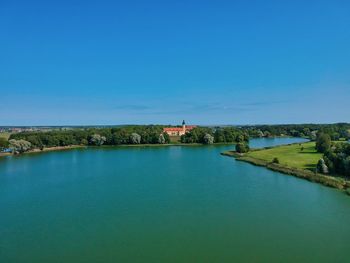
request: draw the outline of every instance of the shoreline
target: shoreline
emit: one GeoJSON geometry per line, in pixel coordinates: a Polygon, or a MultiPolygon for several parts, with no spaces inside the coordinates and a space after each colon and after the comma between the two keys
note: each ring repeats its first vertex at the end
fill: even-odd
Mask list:
{"type": "MultiPolygon", "coordinates": [[[[335,188],[344,192],[348,193],[348,189],[350,188],[350,181],[340,177],[325,175],[313,172],[309,170],[289,167],[255,158],[238,153],[234,151],[227,151],[220,154],[226,156],[233,158],[238,161],[246,162],[256,166],[261,166],[273,171],[282,173],[283,174],[292,176],[306,180],[324,185],[330,187],[335,188]]],[[[261,149],[256,149],[254,151],[258,151],[261,149]]]]}
{"type": "Polygon", "coordinates": [[[72,145],[68,146],[59,146],[44,148],[42,150],[40,149],[33,149],[26,152],[24,152],[20,154],[6,153],[0,153],[0,159],[1,157],[12,156],[20,156],[24,154],[42,153],[55,151],[59,151],[75,149],[80,148],[85,148],[88,146],[78,145],[72,145]]]}
{"type": "MultiPolygon", "coordinates": [[[[5,153],[0,152],[0,158],[2,157],[13,156],[20,156],[23,154],[41,153],[55,151],[59,151],[75,149],[82,148],[97,148],[101,147],[101,148],[134,147],[158,147],[181,146],[207,146],[234,145],[237,143],[233,142],[223,142],[210,144],[194,143],[183,143],[179,142],[179,143],[157,144],[131,144],[109,145],[94,146],[84,145],[79,145],[59,146],[49,147],[42,149],[44,150],[38,149],[33,149],[23,153],[16,155],[12,153],[4,152],[5,153]]],[[[293,138],[290,136],[273,136],[271,137],[267,137],[270,138],[293,138]]],[[[253,139],[262,138],[260,137],[253,137],[253,139]]]]}
{"type": "Polygon", "coordinates": [[[16,155],[12,153],[0,153],[0,159],[1,157],[12,156],[20,156],[24,154],[42,153],[49,152],[60,151],[76,149],[101,148],[113,148],[140,147],[162,147],[179,146],[177,147],[186,146],[194,146],[198,147],[203,146],[212,146],[229,145],[233,145],[236,143],[216,143],[208,145],[207,144],[195,143],[179,143],[173,144],[169,143],[171,144],[132,144],[110,145],[93,146],[81,145],[59,146],[45,148],[41,150],[42,149],[33,149],[23,153],[16,155]]]}

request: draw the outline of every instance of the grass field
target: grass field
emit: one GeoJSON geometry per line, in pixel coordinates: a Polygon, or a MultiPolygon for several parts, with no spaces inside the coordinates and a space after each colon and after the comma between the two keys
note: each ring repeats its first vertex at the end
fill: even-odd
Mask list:
{"type": "Polygon", "coordinates": [[[315,168],[318,161],[322,156],[322,154],[316,152],[315,147],[315,142],[309,142],[305,143],[300,144],[302,145],[297,144],[275,147],[274,148],[255,151],[252,151],[244,155],[254,158],[265,161],[270,162],[276,157],[278,158],[281,165],[290,167],[294,168],[305,169],[313,170],[315,168]],[[302,152],[301,150],[302,146],[304,148],[302,152]]]}
{"type": "Polygon", "coordinates": [[[0,137],[3,138],[8,139],[11,134],[12,133],[6,132],[2,132],[4,133],[0,133],[0,137]]]}

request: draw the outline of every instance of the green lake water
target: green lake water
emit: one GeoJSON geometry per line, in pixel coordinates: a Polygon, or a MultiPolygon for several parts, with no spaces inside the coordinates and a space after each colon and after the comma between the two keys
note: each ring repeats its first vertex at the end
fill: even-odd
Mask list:
{"type": "MultiPolygon", "coordinates": [[[[0,262],[190,262],[350,262],[349,252],[350,244],[350,197],[339,191],[293,177],[274,172],[219,155],[233,146],[217,146],[93,148],[25,155],[18,157],[8,157],[0,159],[0,262]]],[[[299,141],[294,138],[260,139],[250,141],[253,148],[299,141]]]]}

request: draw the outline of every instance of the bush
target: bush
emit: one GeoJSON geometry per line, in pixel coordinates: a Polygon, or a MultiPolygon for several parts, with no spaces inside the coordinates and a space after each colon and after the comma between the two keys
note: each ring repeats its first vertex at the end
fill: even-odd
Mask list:
{"type": "Polygon", "coordinates": [[[272,161],[272,163],[279,164],[280,163],[278,158],[276,157],[274,157],[272,161]]]}

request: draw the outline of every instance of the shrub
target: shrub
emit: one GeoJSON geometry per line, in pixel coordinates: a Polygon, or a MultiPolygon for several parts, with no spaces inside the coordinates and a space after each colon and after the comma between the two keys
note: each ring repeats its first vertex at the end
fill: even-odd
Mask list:
{"type": "Polygon", "coordinates": [[[276,157],[274,157],[272,161],[272,163],[279,164],[280,163],[278,158],[276,157]]]}

